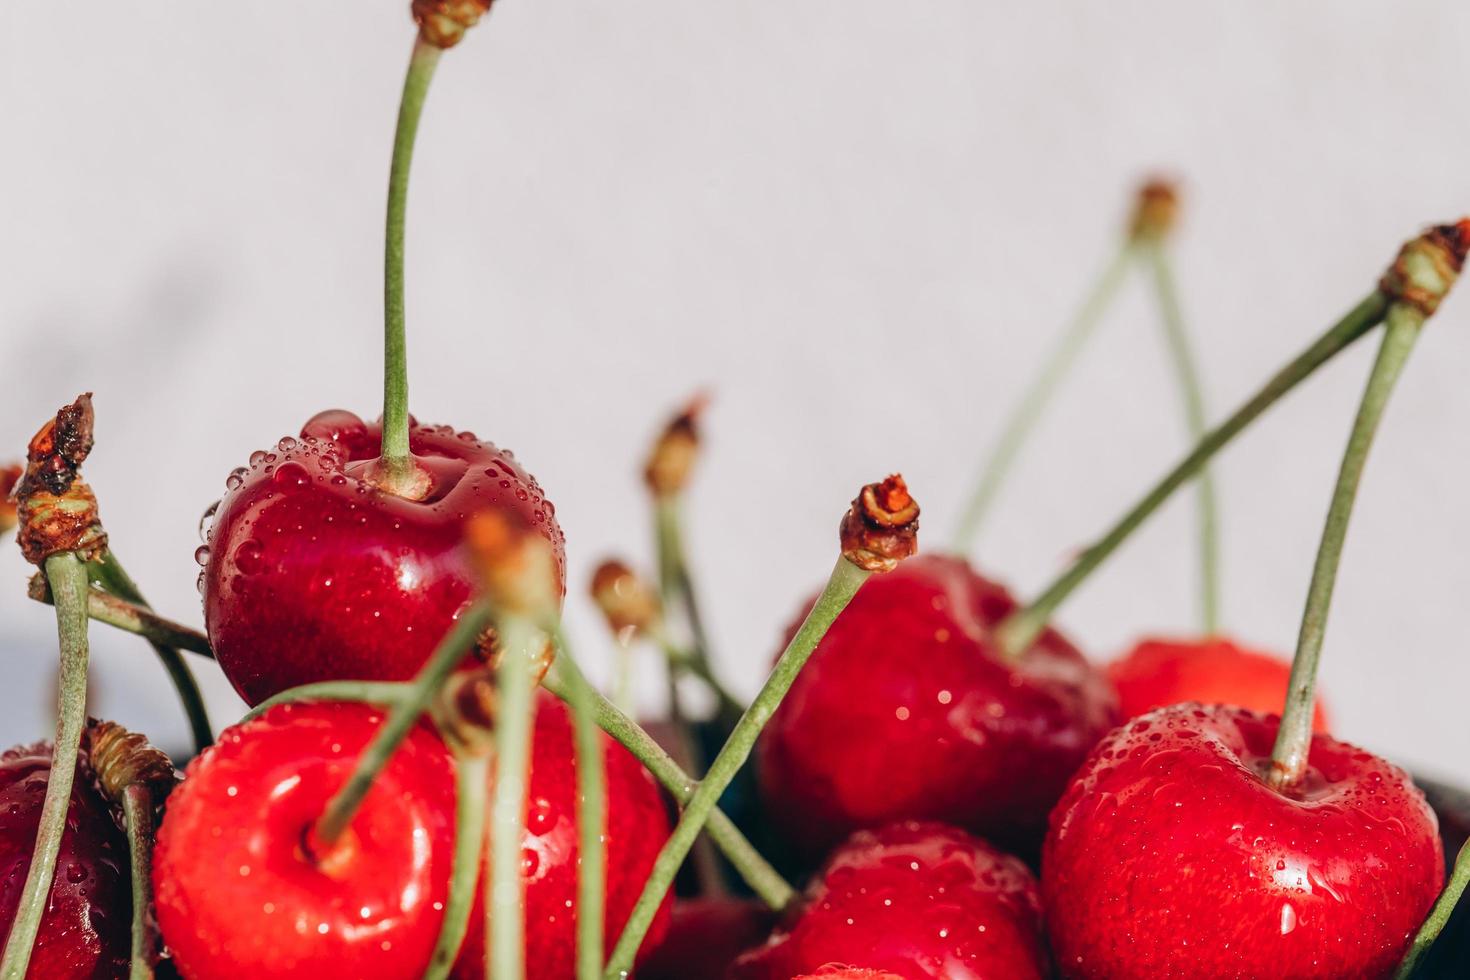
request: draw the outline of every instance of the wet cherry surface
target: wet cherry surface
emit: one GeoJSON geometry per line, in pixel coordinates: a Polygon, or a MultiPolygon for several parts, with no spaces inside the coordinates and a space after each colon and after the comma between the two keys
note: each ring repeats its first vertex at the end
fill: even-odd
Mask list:
{"type": "Polygon", "coordinates": [[[1363,750],[1320,734],[1312,739],[1308,772],[1298,788],[1285,796],[1263,782],[1279,719],[1236,708],[1182,705],[1158,710],[1119,728],[1098,745],[1053,813],[1043,858],[1043,891],[1055,958],[1065,976],[1096,978],[1153,976],[1388,977],[1441,887],[1444,867],[1434,814],[1404,772],[1363,750]]]}
{"type": "Polygon", "coordinates": [[[358,703],[281,704],[259,718],[231,728],[188,767],[183,784],[170,795],[155,851],[154,880],[159,925],[183,975],[200,980],[248,976],[294,978],[399,978],[421,974],[439,933],[453,856],[454,778],[449,756],[440,740],[425,727],[416,728],[384,768],[346,834],[326,853],[308,856],[306,835],[381,724],[382,711],[358,703]]]}
{"type": "Polygon", "coordinates": [[[553,544],[561,574],[564,542],[550,501],[508,452],[448,427],[412,426],[410,448],[432,479],[424,500],[410,500],[377,490],[366,478],[378,454],[380,428],[344,411],[328,411],[309,420],[298,439],[284,438],[273,451],[252,454],[249,466],[232,472],[199,553],[207,630],[218,662],[241,696],[252,705],[294,685],[345,678],[402,681],[415,673],[472,597],[475,576],[460,552],[465,520],[476,512],[496,508],[541,531],[553,544]]]}
{"type": "Polygon", "coordinates": [[[776,930],[765,945],[742,955],[730,975],[737,980],[783,980],[835,964],[857,969],[889,971],[909,980],[991,977],[1024,980],[1046,976],[1046,956],[1042,945],[1040,903],[1035,880],[1019,860],[958,829],[935,823],[907,822],[856,834],[836,850],[804,894],[804,905],[791,922],[776,930]]]}
{"type": "MultiPolygon", "coordinates": [[[[1284,704],[1290,672],[1290,660],[1241,646],[1224,636],[1198,639],[1146,639],[1106,668],[1117,691],[1123,716],[1130,719],[1162,706],[1186,702],[1233,705],[1267,713],[1280,713],[1284,704]]],[[[1327,718],[1320,695],[1314,708],[1313,729],[1319,732],[1328,732],[1327,718]]]]}
{"type": "Polygon", "coordinates": [[[763,797],[783,832],[808,854],[817,854],[853,830],[908,818],[940,819],[1033,851],[1043,835],[1046,816],[1087,751],[1116,721],[1115,697],[1104,677],[1061,635],[1049,630],[1018,663],[1006,663],[997,655],[992,628],[1016,607],[1009,593],[952,557],[919,556],[867,581],[824,638],[765,731],[756,750],[763,797]]]}
{"type": "MultiPolygon", "coordinates": [[[[126,840],[109,806],[95,786],[91,771],[84,758],[79,764],[47,908],[32,953],[27,976],[60,979],[126,976],[130,945],[131,904],[126,840]]],[[[43,744],[10,749],[0,755],[0,874],[0,933],[9,934],[29,869],[51,767],[52,746],[43,744]]]]}

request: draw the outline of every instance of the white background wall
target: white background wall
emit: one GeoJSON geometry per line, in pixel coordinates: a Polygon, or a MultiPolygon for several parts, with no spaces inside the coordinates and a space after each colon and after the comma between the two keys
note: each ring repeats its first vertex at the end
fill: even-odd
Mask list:
{"type": "MultiPolygon", "coordinates": [[[[587,656],[604,652],[582,594],[589,568],[608,551],[649,558],[637,464],[659,419],[697,385],[716,394],[690,532],[725,673],[752,692],[784,624],[830,566],[837,515],[860,482],[901,468],[923,501],[930,545],[944,541],[981,448],[1117,234],[1134,181],[1155,168],[1185,177],[1189,204],[1177,259],[1218,415],[1369,289],[1402,238],[1470,208],[1464,72],[1470,10],[1464,3],[981,4],[959,0],[796,0],[784,3],[509,0],[444,61],[424,121],[411,210],[409,262],[413,411],[513,446],[550,491],[568,534],[574,575],[571,615],[587,656]],[[758,516],[748,502],[784,482],[785,500],[758,516]]],[[[0,445],[15,456],[42,418],[83,388],[96,391],[100,444],[87,468],[117,550],[164,611],[197,622],[195,523],[231,468],[326,406],[378,411],[381,202],[397,94],[412,34],[403,0],[306,4],[109,3],[56,12],[43,4],[0,5],[0,445]]],[[[1389,416],[1360,501],[1329,634],[1324,680],[1342,735],[1438,773],[1470,781],[1467,455],[1470,302],[1453,298],[1428,333],[1389,416]]],[[[982,546],[981,562],[1031,593],[1179,453],[1183,439],[1148,297],[1136,281],[1035,442],[982,546]]],[[[1335,466],[1370,353],[1365,344],[1275,413],[1222,459],[1228,623],[1245,640],[1289,651],[1335,466]]],[[[1084,648],[1109,658],[1142,631],[1188,630],[1194,617],[1190,506],[1177,501],[1063,611],[1084,648]]],[[[39,737],[48,728],[53,622],[21,596],[26,569],[9,546],[0,551],[0,743],[39,737]]],[[[99,628],[96,709],[178,746],[184,731],[146,647],[99,628]]],[[[221,722],[238,712],[226,684],[203,665],[221,722]]]]}

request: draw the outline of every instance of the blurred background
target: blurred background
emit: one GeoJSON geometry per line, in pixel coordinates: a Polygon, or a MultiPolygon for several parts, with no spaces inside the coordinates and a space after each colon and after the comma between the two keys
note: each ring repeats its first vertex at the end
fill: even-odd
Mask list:
{"type": "MultiPolygon", "coordinates": [[[[756,689],[786,624],[830,569],[838,516],[860,483],[902,469],[923,504],[928,545],[946,541],[982,454],[1039,359],[1117,242],[1138,180],[1156,172],[1182,180],[1185,208],[1174,255],[1215,418],[1368,291],[1405,237],[1470,209],[1463,85],[1470,6],[1454,2],[1207,5],[1146,2],[1019,4],[813,0],[766,4],[644,0],[501,0],[488,20],[443,60],[421,131],[410,208],[408,257],[411,405],[419,419],[471,429],[513,449],[547,488],[570,541],[570,625],[596,673],[610,651],[584,593],[591,567],[613,552],[651,569],[650,523],[638,473],[647,444],[668,413],[697,387],[714,394],[688,532],[721,670],[742,694],[756,689]]],[[[43,3],[0,6],[0,457],[18,457],[38,424],[82,389],[96,392],[98,446],[86,469],[119,556],[165,614],[199,624],[195,527],[231,469],[329,406],[375,415],[380,405],[382,207],[397,98],[413,34],[405,0],[338,0],[308,4],[153,4],[128,0],[58,14],[43,3]]],[[[1435,319],[1392,405],[1359,500],[1328,633],[1323,680],[1339,734],[1432,774],[1470,782],[1467,454],[1470,300],[1460,294],[1435,319]]],[[[1011,479],[975,557],[1029,597],[1181,454],[1186,441],[1147,283],[1135,275],[1011,479]]],[[[1245,641],[1289,654],[1335,469],[1374,343],[1344,355],[1220,458],[1227,627],[1245,641]]],[[[1192,497],[1183,493],[1063,609],[1060,621],[1093,657],[1113,658],[1141,634],[1195,629],[1192,497]]],[[[23,597],[28,570],[11,544],[0,548],[0,743],[49,735],[55,642],[52,612],[23,597]]],[[[161,670],[140,640],[97,627],[94,709],[181,749],[187,733],[161,670]]],[[[238,718],[240,704],[210,664],[197,662],[219,725],[238,718]]]]}

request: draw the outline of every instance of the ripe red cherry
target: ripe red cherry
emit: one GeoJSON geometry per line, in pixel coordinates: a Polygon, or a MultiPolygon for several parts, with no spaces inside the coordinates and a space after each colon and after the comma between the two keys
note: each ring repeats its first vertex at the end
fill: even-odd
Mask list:
{"type": "Polygon", "coordinates": [[[770,932],[776,915],[757,900],[726,898],[697,898],[675,902],[667,935],[637,971],[639,980],[687,980],[692,977],[722,978],[738,955],[763,941],[770,932]]]}
{"type": "Polygon", "coordinates": [[[1048,630],[1022,659],[1010,664],[999,657],[992,630],[1017,604],[1004,588],[979,576],[957,558],[920,556],[867,581],[828,632],[764,732],[757,751],[763,799],[787,835],[806,853],[819,853],[852,830],[910,818],[938,819],[1034,850],[1043,835],[1046,815],[1092,745],[1116,722],[1114,696],[1104,677],[1060,634],[1048,630]]]}
{"type": "MultiPolygon", "coordinates": [[[[28,976],[56,979],[126,976],[129,958],[131,910],[127,843],[106,800],[95,786],[91,770],[84,754],[79,762],[51,890],[30,961],[28,976]]],[[[0,882],[0,935],[9,935],[30,865],[51,766],[52,749],[49,744],[13,748],[0,755],[0,882]]]]}
{"type": "MultiPolygon", "coordinates": [[[[1213,637],[1194,640],[1146,639],[1107,667],[1107,673],[1117,690],[1123,718],[1133,718],[1159,707],[1186,702],[1233,705],[1267,713],[1279,712],[1284,702],[1290,671],[1290,661],[1240,646],[1225,637],[1213,637]]],[[[1318,732],[1328,731],[1327,717],[1320,698],[1314,708],[1313,729],[1318,732]]]]}
{"type": "Polygon", "coordinates": [[[381,724],[382,712],[358,703],[284,704],[231,729],[188,766],[183,784],[169,798],[153,857],[158,924],[182,974],[192,980],[249,976],[320,980],[324,977],[395,978],[421,975],[437,939],[452,866],[455,792],[453,771],[443,743],[425,726],[414,730],[387,764],[343,838],[326,853],[313,854],[308,833],[381,724]]]}
{"type": "Polygon", "coordinates": [[[782,980],[832,964],[866,970],[889,971],[906,978],[1004,977],[1013,980],[1045,977],[1047,971],[1036,882],[1021,861],[956,828],[934,823],[907,822],[857,834],[835,850],[804,896],[803,909],[791,924],[778,928],[765,945],[742,955],[730,975],[738,980],[782,980]]]}
{"type": "MultiPolygon", "coordinates": [[[[523,847],[526,923],[525,949],[527,980],[561,980],[574,974],[578,836],[576,810],[576,764],[570,712],[562,702],[544,693],[538,700],[528,794],[527,829],[523,847]]],[[[609,948],[623,929],[658,854],[671,832],[670,817],[661,792],[643,765],[625,749],[604,736],[607,810],[605,841],[607,851],[604,930],[609,948]]],[[[483,870],[469,931],[452,975],[459,980],[481,980],[485,976],[484,953],[483,870]]],[[[666,899],[645,939],[644,951],[656,948],[668,927],[670,900],[666,899]]]]}
{"type": "Polygon", "coordinates": [[[1405,773],[1379,758],[1325,735],[1313,736],[1305,777],[1298,787],[1283,795],[1264,782],[1279,719],[1238,708],[1192,705],[1165,707],[1115,730],[1092,754],[1053,813],[1043,857],[1043,889],[1054,955],[1065,976],[1088,978],[1159,976],[1381,977],[1390,975],[1442,886],[1444,868],[1435,815],[1405,773]]]}
{"type": "Polygon", "coordinates": [[[500,509],[541,530],[555,548],[560,576],[564,541],[551,504],[510,453],[452,428],[412,425],[410,450],[431,478],[426,498],[414,501],[375,489],[369,477],[379,450],[380,428],[344,411],[328,411],[309,420],[298,439],[282,439],[275,451],[252,454],[250,465],[231,474],[201,558],[206,623],[215,656],[240,695],[251,705],[292,686],[338,678],[401,680],[412,677],[471,598],[476,577],[459,550],[465,519],[478,511],[500,509]]]}

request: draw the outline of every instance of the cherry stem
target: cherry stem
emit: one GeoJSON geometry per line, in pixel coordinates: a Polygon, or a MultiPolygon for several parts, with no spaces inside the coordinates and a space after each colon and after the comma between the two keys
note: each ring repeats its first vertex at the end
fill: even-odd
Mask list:
{"type": "Polygon", "coordinates": [[[1357,492],[1373,440],[1393,390],[1423,326],[1426,315],[1417,308],[1397,302],[1387,311],[1387,326],[1357,412],[1339,470],[1314,567],[1291,670],[1286,701],[1273,750],[1268,782],[1279,790],[1296,785],[1306,769],[1312,735],[1312,717],[1316,679],[1336,577],[1357,492]]]}
{"type": "Polygon", "coordinates": [[[687,658],[699,667],[701,676],[714,686],[707,635],[684,547],[678,495],[656,498],[655,514],[660,590],[665,617],[676,604],[682,609],[692,639],[687,658]]]}
{"type": "Polygon", "coordinates": [[[491,808],[490,841],[491,869],[485,911],[490,954],[486,961],[487,978],[513,980],[524,976],[525,911],[523,897],[522,849],[526,823],[526,806],[531,750],[535,681],[531,665],[544,649],[544,637],[540,629],[523,615],[503,614],[497,617],[496,626],[502,653],[496,674],[499,699],[495,732],[495,774],[491,808]]]}
{"type": "Polygon", "coordinates": [[[385,242],[385,267],[384,400],[380,465],[384,488],[393,491],[397,485],[412,486],[413,468],[409,442],[408,394],[404,288],[404,246],[408,187],[415,140],[426,96],[442,50],[420,37],[416,37],[403,88],[394,141],[388,193],[385,242]]]}
{"type": "MultiPolygon", "coordinates": [[[[174,645],[150,638],[150,643],[169,676],[186,715],[197,753],[213,743],[213,732],[201,690],[185,659],[174,645]]],[[[95,561],[87,563],[87,570],[93,580],[112,596],[146,610],[152,609],[135,582],[119,562],[114,552],[108,549],[95,561]]],[[[87,603],[88,615],[92,614],[90,597],[87,603]]]]}
{"type": "Polygon", "coordinates": [[[392,707],[403,703],[407,698],[412,686],[409,682],[327,681],[303,685],[283,691],[262,702],[251,709],[241,719],[242,723],[259,717],[277,705],[302,701],[334,701],[362,703],[392,707]]]}
{"type": "Polygon", "coordinates": [[[1376,289],[1273,377],[1237,411],[1209,433],[1095,544],[1090,547],[1030,605],[1015,612],[997,627],[997,636],[1002,654],[1012,659],[1020,657],[1042,632],[1058,607],[1140,526],[1180,487],[1199,471],[1217,453],[1268,408],[1382,321],[1390,303],[1386,294],[1376,289]]]}
{"type": "Polygon", "coordinates": [[[1088,342],[1117,293],[1134,253],[1133,243],[1129,240],[1118,250],[1095,283],[1072,320],[1057,340],[1043,365],[1005,421],[998,438],[984,461],[977,481],[951,542],[953,553],[966,554],[972,550],[984,522],[1030,433],[1043,415],[1053,396],[1088,342]]]}
{"type": "Polygon", "coordinates": [[[616,649],[615,674],[613,686],[613,701],[623,713],[630,713],[635,710],[634,679],[636,650],[634,630],[618,631],[614,638],[616,649]]]}
{"type": "Polygon", "coordinates": [[[1470,843],[1461,848],[1449,880],[1417,933],[1394,976],[1395,980],[1408,980],[1419,967],[1453,914],[1470,880],[1470,843]]]}
{"type": "Polygon", "coordinates": [[[718,701],[717,717],[728,722],[727,727],[733,724],[745,710],[745,706],[725,688],[722,682],[713,674],[707,661],[701,660],[692,653],[677,646],[661,625],[655,625],[650,632],[672,669],[687,673],[701,680],[718,701]]]}
{"type": "Polygon", "coordinates": [[[122,800],[129,852],[133,914],[131,932],[130,980],[150,980],[154,975],[155,945],[150,916],[152,901],[151,876],[151,857],[154,833],[153,823],[154,801],[150,786],[135,782],[124,790],[122,800]]]}
{"type": "Polygon", "coordinates": [[[620,980],[630,971],[637,952],[657,910],[698,834],[716,807],[719,798],[747,760],[759,734],[777,708],[825,633],[871,573],[840,557],[826,585],[812,609],[776,663],[763,688],[736,725],[706,775],[685,804],[680,820],[660,853],[604,972],[605,980],[620,980]]]}
{"type": "MultiPolygon", "coordinates": [[[[89,588],[87,595],[87,612],[90,619],[136,635],[163,646],[212,658],[213,652],[205,635],[199,631],[167,619],[144,607],[95,588],[89,588]]],[[[47,605],[53,603],[43,575],[39,573],[31,579],[30,598],[47,605]]]]}
{"type": "Polygon", "coordinates": [[[423,980],[443,980],[448,977],[466,937],[480,871],[482,849],[485,842],[486,809],[489,790],[490,755],[458,752],[455,758],[457,783],[455,848],[453,868],[440,934],[423,980]]]}
{"type": "MultiPolygon", "coordinates": [[[[1166,343],[1183,403],[1184,413],[1191,441],[1198,442],[1207,432],[1207,424],[1201,376],[1186,325],[1167,249],[1159,236],[1146,236],[1141,240],[1142,256],[1152,271],[1166,343]]],[[[1203,466],[1197,480],[1198,557],[1200,562],[1201,616],[1204,634],[1211,637],[1219,631],[1220,567],[1217,503],[1214,482],[1208,466],[1203,466]]]]}
{"type": "Polygon", "coordinates": [[[89,648],[87,631],[86,596],[88,581],[87,567],[74,552],[61,552],[46,558],[43,567],[54,598],[60,646],[57,722],[51,767],[30,865],[0,965],[0,979],[21,980],[26,976],[31,954],[48,901],[68,813],[86,713],[89,648]]]}
{"type": "MultiPolygon", "coordinates": [[[[382,726],[362,754],[346,784],[332,797],[314,829],[314,840],[329,849],[348,828],[380,772],[426,710],[446,679],[471,651],[477,638],[491,620],[487,603],[477,602],[461,616],[412,681],[398,688],[399,694],[382,726]]],[[[319,690],[325,685],[306,685],[319,690]]]]}
{"type": "MultiPolygon", "coordinates": [[[[674,799],[681,805],[687,804],[698,785],[656,741],[615,705],[593,689],[592,702],[596,725],[636,757],[674,799]]],[[[723,812],[716,808],[711,811],[704,830],[755,894],[774,910],[782,910],[795,898],[795,891],[768,862],[723,812]]],[[[576,671],[576,664],[558,657],[556,665],[542,684],[549,692],[565,701],[571,697],[567,675],[576,671]]]]}

